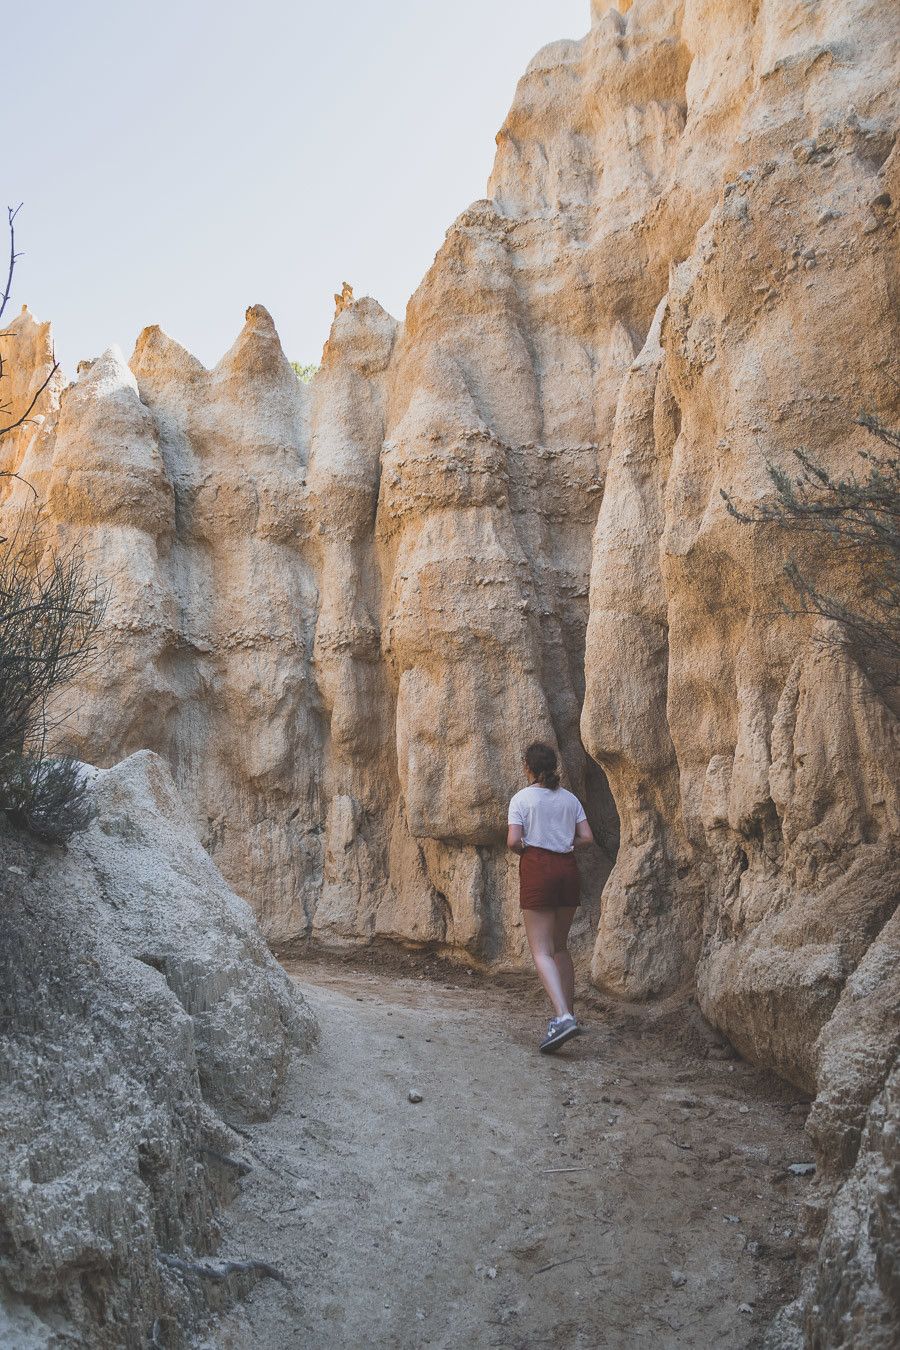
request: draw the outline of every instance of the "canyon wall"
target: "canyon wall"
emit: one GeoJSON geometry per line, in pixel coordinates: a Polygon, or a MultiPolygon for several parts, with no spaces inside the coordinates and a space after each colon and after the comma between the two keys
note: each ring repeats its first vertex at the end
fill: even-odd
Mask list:
{"type": "MultiPolygon", "coordinates": [[[[544,48],[527,69],[501,132],[488,196],[458,217],[399,325],[372,300],[342,294],[319,372],[308,387],[295,380],[267,311],[254,306],[235,345],[211,372],[157,328],[144,330],[128,363],[112,349],[48,391],[40,418],[3,451],[44,502],[47,538],[81,541],[111,588],[104,651],[89,681],[73,695],[75,749],[110,763],[145,746],[165,757],[210,853],[277,943],[310,934],[329,943],[383,938],[427,944],[494,966],[522,961],[514,863],[503,849],[506,800],[521,781],[520,749],[538,735],[559,745],[568,785],[583,797],[601,846],[582,864],[588,905],[578,932],[584,946],[604,896],[592,966],[596,982],[628,997],[654,997],[696,981],[703,1008],[743,1050],[811,1088],[816,1077],[815,1035],[896,902],[897,712],[844,653],[783,609],[783,564],[797,542],[729,516],[721,489],[746,511],[770,492],[766,464],[789,466],[795,444],[839,470],[863,441],[852,418],[863,405],[896,422],[898,10],[882,0],[803,4],[780,0],[641,0],[593,12],[589,35],[544,48]]],[[[14,322],[17,396],[25,397],[48,368],[50,332],[26,313],[14,322]]],[[[829,546],[805,540],[801,559],[813,579],[834,581],[829,546]]],[[[6,518],[29,500],[26,486],[6,486],[6,518]]]]}
{"type": "MultiPolygon", "coordinates": [[[[821,587],[845,584],[829,543],[737,521],[721,492],[746,513],[770,494],[769,463],[789,470],[798,445],[840,473],[866,441],[854,418],[862,407],[898,426],[898,8],[886,0],[624,0],[594,6],[588,35],[546,47],[528,67],[500,133],[488,194],[457,218],[401,322],[344,290],[318,374],[307,387],[295,380],[267,311],[254,306],[235,345],[211,372],[157,328],[144,330],[128,363],[115,349],[83,365],[74,385],[56,377],[34,422],[0,444],[1,468],[17,469],[44,502],[47,541],[81,543],[111,590],[102,654],[71,702],[76,750],[108,764],[145,747],[166,759],[204,844],[275,943],[309,935],[330,943],[384,939],[428,945],[492,967],[523,960],[514,862],[503,849],[506,800],[521,783],[520,750],[535,736],[559,745],[567,785],[582,796],[601,846],[582,863],[587,907],[576,933],[583,954],[599,917],[591,971],[600,987],[636,999],[694,986],[702,1008],[744,1054],[819,1094],[811,1125],[826,1176],[850,1176],[825,1231],[820,1281],[803,1306],[810,1336],[829,1310],[878,1345],[890,1279],[872,1276],[860,1218],[884,1160],[900,1019],[896,929],[900,754],[896,703],[813,618],[786,614],[783,566],[792,553],[821,587]],[[872,1287],[860,1304],[834,1274],[856,1260],[872,1287]]],[[[14,322],[13,401],[25,400],[50,367],[49,330],[26,313],[14,322]]],[[[24,483],[2,486],[6,521],[31,500],[24,483]]]]}

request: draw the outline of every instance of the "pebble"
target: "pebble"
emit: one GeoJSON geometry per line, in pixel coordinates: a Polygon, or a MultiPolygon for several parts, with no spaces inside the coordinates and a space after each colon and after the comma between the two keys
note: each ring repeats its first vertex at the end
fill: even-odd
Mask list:
{"type": "Polygon", "coordinates": [[[7,868],[8,872],[18,876],[25,876],[25,870],[15,865],[9,865],[7,868]]]}
{"type": "Polygon", "coordinates": [[[423,1102],[423,1097],[421,1093],[414,1089],[410,1089],[408,1093],[408,1100],[410,1103],[417,1104],[423,1102]]]}
{"type": "Polygon", "coordinates": [[[732,1214],[725,1214],[724,1217],[724,1221],[733,1224],[739,1224],[741,1221],[739,1216],[732,1214]]]}
{"type": "Polygon", "coordinates": [[[752,1315],[754,1310],[752,1305],[748,1303],[741,1303],[738,1307],[738,1313],[752,1315]]]}
{"type": "Polygon", "coordinates": [[[790,1173],[796,1176],[801,1177],[812,1176],[816,1171],[816,1164],[813,1162],[799,1162],[790,1164],[787,1169],[790,1173]]]}
{"type": "Polygon", "coordinates": [[[674,1288],[679,1288],[684,1286],[687,1281],[686,1275],[681,1271],[673,1268],[670,1273],[671,1283],[674,1288]]]}
{"type": "Polygon", "coordinates": [[[739,1108],[739,1114],[748,1114],[750,1108],[746,1105],[741,1105],[739,1108]]]}

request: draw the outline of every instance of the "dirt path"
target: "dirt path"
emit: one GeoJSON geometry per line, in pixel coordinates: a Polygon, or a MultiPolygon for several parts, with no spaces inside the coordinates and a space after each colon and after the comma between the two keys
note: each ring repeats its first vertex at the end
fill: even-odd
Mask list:
{"type": "Polygon", "coordinates": [[[775,1307],[792,1296],[799,1264],[798,1229],[805,1188],[784,1166],[810,1157],[796,1092],[739,1062],[710,1056],[722,1052],[689,1009],[631,1010],[599,1002],[581,1009],[591,1031],[554,1058],[538,1056],[535,1046],[545,1012],[531,990],[498,989],[460,975],[451,987],[433,981],[303,963],[293,968],[323,1027],[321,1047],[293,1070],[283,1109],[272,1122],[252,1128],[245,1155],[254,1168],[226,1218],[222,1254],[266,1258],[286,1272],[289,1289],[267,1280],[214,1326],[203,1344],[221,1350],[467,1347],[753,1347],[775,1307]],[[422,1093],[420,1105],[407,1101],[410,1088],[422,1093]]]}

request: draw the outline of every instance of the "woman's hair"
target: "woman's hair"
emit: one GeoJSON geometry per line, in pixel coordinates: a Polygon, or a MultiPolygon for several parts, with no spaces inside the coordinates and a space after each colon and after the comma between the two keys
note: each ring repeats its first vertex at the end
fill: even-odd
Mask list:
{"type": "Polygon", "coordinates": [[[524,756],[527,767],[537,780],[541,786],[553,790],[559,787],[560,777],[557,768],[557,754],[549,744],[537,741],[530,744],[527,748],[524,756]]]}

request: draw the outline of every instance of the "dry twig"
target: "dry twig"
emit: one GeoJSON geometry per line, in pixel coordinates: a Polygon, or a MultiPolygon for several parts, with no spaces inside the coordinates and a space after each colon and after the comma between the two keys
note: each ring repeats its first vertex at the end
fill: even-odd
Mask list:
{"type": "Polygon", "coordinates": [[[224,1282],[231,1274],[242,1273],[258,1274],[260,1278],[271,1278],[286,1286],[288,1282],[285,1276],[270,1263],[257,1259],[251,1259],[242,1261],[222,1260],[212,1262],[196,1261],[188,1261],[174,1254],[158,1251],[157,1258],[161,1264],[181,1274],[189,1274],[216,1282],[224,1282]]]}

